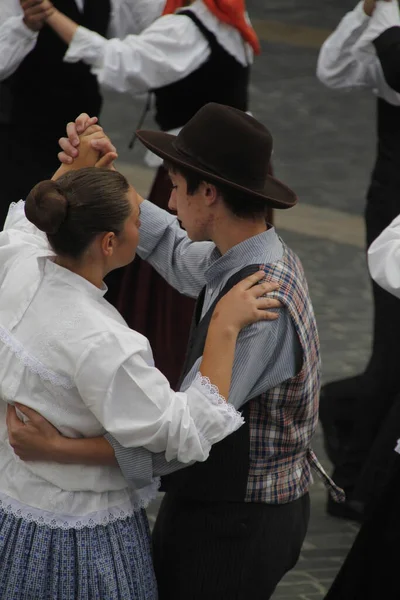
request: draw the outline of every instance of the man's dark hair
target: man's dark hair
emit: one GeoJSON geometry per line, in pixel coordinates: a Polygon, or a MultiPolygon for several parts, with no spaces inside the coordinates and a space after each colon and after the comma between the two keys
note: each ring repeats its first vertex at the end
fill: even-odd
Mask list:
{"type": "Polygon", "coordinates": [[[268,208],[265,201],[252,198],[244,193],[229,186],[207,180],[205,177],[188,168],[177,166],[171,163],[165,161],[164,166],[167,170],[180,175],[185,179],[187,186],[187,191],[189,195],[194,195],[202,182],[210,183],[216,187],[218,194],[222,196],[224,203],[235,216],[246,219],[252,219],[266,216],[268,208]]]}

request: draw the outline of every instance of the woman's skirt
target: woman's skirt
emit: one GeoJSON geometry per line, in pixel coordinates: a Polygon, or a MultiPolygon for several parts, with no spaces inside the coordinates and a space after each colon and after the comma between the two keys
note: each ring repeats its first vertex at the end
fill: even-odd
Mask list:
{"type": "Polygon", "coordinates": [[[157,600],[157,590],[150,549],[150,535],[147,518],[143,510],[124,520],[118,520],[105,526],[86,527],[80,530],[74,529],[55,529],[19,518],[0,510],[0,598],[4,600],[157,600]]]}

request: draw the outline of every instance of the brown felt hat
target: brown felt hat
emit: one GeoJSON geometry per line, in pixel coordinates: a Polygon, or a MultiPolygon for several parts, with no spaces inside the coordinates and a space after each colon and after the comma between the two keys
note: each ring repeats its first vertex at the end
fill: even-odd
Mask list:
{"type": "Polygon", "coordinates": [[[265,126],[249,115],[237,109],[215,103],[209,103],[200,109],[196,114],[183,128],[177,137],[163,132],[146,130],[139,130],[136,135],[148,149],[171,164],[183,167],[204,176],[204,180],[243,191],[244,197],[257,198],[274,208],[285,209],[294,206],[297,202],[297,195],[281,182],[267,174],[272,152],[273,141],[270,133],[265,126]]]}

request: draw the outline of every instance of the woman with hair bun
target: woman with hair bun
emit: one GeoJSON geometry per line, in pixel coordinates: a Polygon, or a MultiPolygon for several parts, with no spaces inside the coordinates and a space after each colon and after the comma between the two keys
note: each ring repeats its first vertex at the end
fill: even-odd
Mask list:
{"type": "MultiPolygon", "coordinates": [[[[242,281],[219,302],[210,327],[200,373],[185,393],[172,391],[165,377],[154,366],[148,339],[130,329],[117,311],[103,298],[106,289],[102,281],[107,273],[132,261],[138,244],[139,210],[137,194],[122,175],[113,170],[89,168],[72,171],[62,166],[56,180],[37,183],[25,201],[11,207],[4,230],[0,235],[0,430],[0,598],[18,600],[95,600],[157,600],[157,590],[150,553],[149,530],[144,508],[155,495],[158,482],[137,489],[128,486],[114,460],[106,466],[34,462],[33,456],[25,462],[17,457],[8,438],[6,422],[14,413],[6,405],[21,406],[20,417],[26,421],[38,412],[68,438],[93,438],[108,431],[125,447],[143,446],[153,452],[164,452],[168,461],[177,458],[182,462],[207,460],[211,446],[242,426],[242,417],[224,400],[228,395],[237,334],[248,323],[273,317],[263,309],[278,305],[277,301],[260,297],[277,286],[264,283],[255,286],[264,276],[263,271],[242,281]]],[[[81,140],[81,153],[85,153],[85,139],[81,140]]],[[[54,446],[54,462],[59,456],[54,446]]]]}

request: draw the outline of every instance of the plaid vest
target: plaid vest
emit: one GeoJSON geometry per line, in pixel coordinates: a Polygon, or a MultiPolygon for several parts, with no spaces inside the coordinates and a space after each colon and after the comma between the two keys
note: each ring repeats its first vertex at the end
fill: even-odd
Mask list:
{"type": "Polygon", "coordinates": [[[285,245],[283,257],[276,263],[247,266],[230,279],[206,315],[200,320],[202,302],[200,296],[195,316],[195,327],[192,331],[183,376],[187,373],[203,351],[208,327],[215,304],[235,283],[261,268],[265,271],[267,280],[279,283],[280,288],[270,296],[277,297],[289,312],[301,344],[303,360],[301,370],[297,375],[247,402],[241,411],[246,423],[237,431],[213,447],[207,461],[182,470],[163,478],[162,487],[165,491],[202,501],[228,501],[261,502],[275,504],[286,503],[297,499],[307,492],[311,482],[311,466],[315,467],[318,473],[329,486],[332,493],[339,500],[343,500],[343,493],[333,483],[322,469],[310,447],[311,441],[317,425],[320,383],[320,363],[319,340],[314,314],[303,269],[299,258],[285,245]]]}

